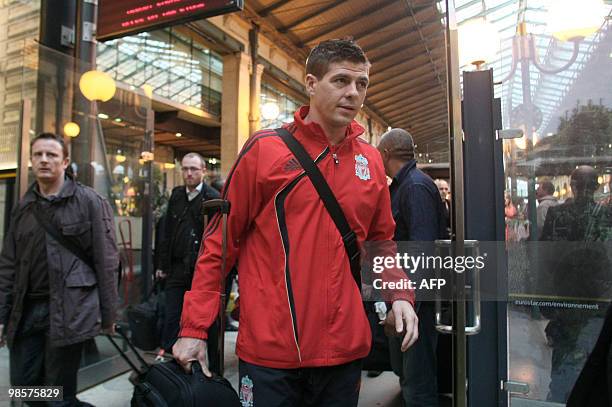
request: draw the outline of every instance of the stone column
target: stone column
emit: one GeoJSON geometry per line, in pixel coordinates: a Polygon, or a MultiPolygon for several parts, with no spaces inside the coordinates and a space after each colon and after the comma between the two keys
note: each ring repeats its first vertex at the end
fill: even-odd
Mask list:
{"type": "Polygon", "coordinates": [[[221,177],[227,177],[241,148],[249,136],[249,71],[250,59],[248,55],[243,53],[238,53],[223,56],[223,79],[221,109],[222,122],[221,127],[221,177]]]}
{"type": "MultiPolygon", "coordinates": [[[[255,88],[255,105],[250,107],[250,111],[249,120],[250,126],[249,130],[251,134],[256,131],[261,129],[261,115],[260,111],[261,99],[261,80],[264,69],[264,65],[258,64],[256,65],[255,88]]],[[[252,70],[252,64],[251,67],[252,70]]]]}

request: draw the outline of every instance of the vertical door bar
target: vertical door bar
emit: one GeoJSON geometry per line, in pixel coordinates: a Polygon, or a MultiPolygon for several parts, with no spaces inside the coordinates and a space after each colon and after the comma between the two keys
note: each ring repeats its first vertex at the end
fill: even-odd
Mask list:
{"type": "MultiPolygon", "coordinates": [[[[463,136],[461,114],[461,91],[459,82],[458,39],[454,0],[446,0],[447,26],[446,33],[447,49],[447,67],[449,130],[450,144],[452,199],[452,210],[451,214],[452,226],[451,240],[455,242],[451,253],[455,255],[462,255],[464,251],[464,206],[463,165],[463,136]]],[[[453,341],[453,407],[467,407],[466,337],[465,333],[466,319],[465,296],[465,273],[454,273],[453,284],[452,323],[454,328],[453,341]]]]}
{"type": "Polygon", "coordinates": [[[17,177],[17,185],[16,189],[18,193],[15,196],[15,203],[17,203],[25,194],[28,188],[29,163],[30,149],[30,135],[31,123],[32,103],[30,99],[23,99],[21,107],[20,128],[18,148],[17,177]]]}
{"type": "MultiPolygon", "coordinates": [[[[147,159],[143,167],[144,171],[144,189],[142,205],[143,205],[142,220],[142,246],[141,259],[142,290],[143,296],[146,296],[150,290],[153,271],[152,241],[153,229],[152,186],[153,188],[153,160],[147,159]]],[[[145,128],[144,150],[153,153],[154,149],[154,111],[151,106],[150,100],[148,100],[145,128]]]]}
{"type": "MultiPolygon", "coordinates": [[[[503,188],[504,182],[502,141],[497,139],[495,135],[501,126],[501,106],[498,99],[494,99],[493,69],[468,72],[463,72],[463,92],[462,119],[465,137],[464,144],[464,191],[465,219],[464,223],[466,238],[486,242],[503,242],[505,228],[504,221],[503,188]]],[[[505,309],[504,296],[505,291],[498,291],[499,302],[489,296],[480,304],[474,297],[474,306],[481,306],[483,326],[479,334],[469,338],[467,345],[468,399],[469,405],[474,407],[503,405],[504,395],[499,386],[500,381],[505,377],[504,373],[506,364],[503,359],[506,350],[499,346],[505,342],[505,333],[497,330],[506,322],[502,313],[505,309]],[[482,371],[491,373],[483,375],[482,371]]],[[[502,287],[505,274],[505,254],[503,245],[490,245],[484,244],[488,267],[482,274],[483,287],[487,287],[487,292],[491,293],[491,287],[502,287]]]]}

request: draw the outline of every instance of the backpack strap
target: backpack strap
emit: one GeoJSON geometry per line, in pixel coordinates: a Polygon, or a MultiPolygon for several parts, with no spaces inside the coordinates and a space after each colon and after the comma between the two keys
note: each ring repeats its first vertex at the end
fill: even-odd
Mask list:
{"type": "Polygon", "coordinates": [[[68,239],[53,225],[50,222],[40,211],[38,204],[34,204],[32,207],[32,213],[38,222],[48,234],[62,246],[86,264],[93,270],[95,270],[93,260],[87,256],[83,249],[75,243],[68,239]]]}
{"type": "Polygon", "coordinates": [[[300,163],[306,174],[310,179],[342,237],[346,253],[350,263],[351,272],[359,290],[361,291],[361,275],[360,252],[357,242],[357,238],[355,233],[351,228],[344,213],[331,189],[317,166],[297,139],[287,130],[283,128],[274,129],[300,163]]]}

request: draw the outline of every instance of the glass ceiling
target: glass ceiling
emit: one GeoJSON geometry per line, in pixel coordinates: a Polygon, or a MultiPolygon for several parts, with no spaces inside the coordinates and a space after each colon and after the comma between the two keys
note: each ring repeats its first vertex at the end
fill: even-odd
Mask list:
{"type": "Polygon", "coordinates": [[[154,94],[188,106],[195,107],[219,116],[223,72],[222,59],[206,48],[170,29],[151,31],[98,44],[97,64],[100,69],[109,73],[117,81],[139,88],[146,84],[151,86],[154,94]]]}
{"type": "MultiPolygon", "coordinates": [[[[512,67],[512,40],[515,35],[517,24],[522,21],[526,22],[527,32],[534,34],[537,58],[544,67],[562,67],[571,59],[574,45],[572,41],[564,42],[556,41],[547,30],[548,11],[554,0],[455,0],[455,6],[458,25],[474,17],[483,17],[498,30],[500,38],[500,49],[495,60],[487,65],[494,69],[494,82],[504,81],[501,85],[497,85],[495,91],[497,97],[502,97],[502,115],[505,128],[516,126],[513,119],[517,114],[517,106],[523,104],[523,87],[530,92],[533,105],[538,107],[542,115],[535,132],[541,137],[556,129],[556,123],[551,122],[577,78],[600,45],[609,43],[611,35],[609,24],[602,19],[603,26],[600,30],[580,43],[577,59],[568,69],[556,74],[541,73],[533,63],[529,63],[529,86],[522,85],[521,68],[520,62],[515,72],[509,77],[512,67]]],[[[612,1],[606,1],[605,10],[609,17],[612,10],[612,1]]],[[[576,6],[580,6],[580,1],[576,0],[576,6]]]]}

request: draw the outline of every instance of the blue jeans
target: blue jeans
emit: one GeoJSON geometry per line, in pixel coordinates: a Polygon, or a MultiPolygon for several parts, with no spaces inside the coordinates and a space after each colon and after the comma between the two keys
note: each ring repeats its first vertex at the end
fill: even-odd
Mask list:
{"type": "Polygon", "coordinates": [[[435,311],[433,302],[417,303],[416,309],[419,320],[419,339],[405,352],[401,352],[401,343],[403,338],[399,337],[389,338],[390,348],[391,364],[394,372],[398,375],[405,407],[438,407],[437,366],[436,354],[438,334],[435,328],[435,311]]]}

